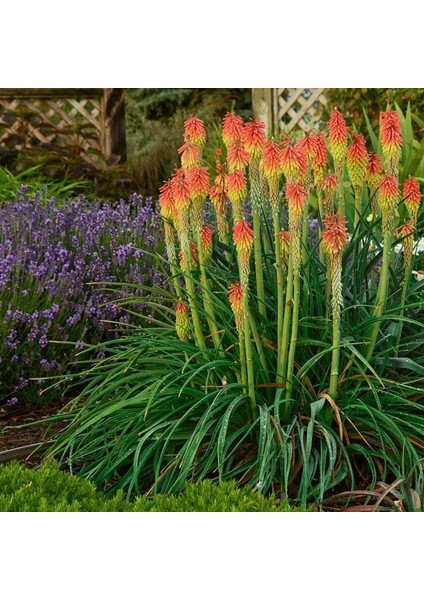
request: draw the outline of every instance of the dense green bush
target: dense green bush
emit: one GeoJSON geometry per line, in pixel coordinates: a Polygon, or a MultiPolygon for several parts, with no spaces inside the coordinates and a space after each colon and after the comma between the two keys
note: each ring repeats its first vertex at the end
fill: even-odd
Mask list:
{"type": "Polygon", "coordinates": [[[229,482],[216,486],[208,480],[198,484],[187,484],[183,491],[177,496],[158,495],[152,498],[139,497],[133,502],[126,502],[121,490],[115,497],[107,497],[103,492],[98,492],[93,484],[87,481],[60,471],[56,462],[50,460],[35,471],[15,462],[7,466],[0,465],[0,511],[5,512],[217,512],[288,512],[301,510],[290,507],[286,501],[281,502],[274,496],[266,498],[250,490],[237,488],[234,482],[229,482]]]}

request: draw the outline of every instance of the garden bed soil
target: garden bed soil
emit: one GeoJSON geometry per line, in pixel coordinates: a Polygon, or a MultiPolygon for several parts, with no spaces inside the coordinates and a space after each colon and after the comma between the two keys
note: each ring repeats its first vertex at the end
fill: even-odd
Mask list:
{"type": "MultiPolygon", "coordinates": [[[[66,403],[69,402],[69,398],[38,406],[6,407],[0,407],[0,461],[2,452],[42,443],[56,438],[59,432],[63,430],[68,421],[63,421],[52,423],[46,422],[45,424],[37,422],[47,420],[61,410],[66,403]],[[38,423],[33,425],[30,423],[38,423]]],[[[38,453],[34,454],[34,448],[29,448],[21,453],[17,452],[16,459],[30,467],[37,466],[40,462],[42,453],[38,453]]]]}

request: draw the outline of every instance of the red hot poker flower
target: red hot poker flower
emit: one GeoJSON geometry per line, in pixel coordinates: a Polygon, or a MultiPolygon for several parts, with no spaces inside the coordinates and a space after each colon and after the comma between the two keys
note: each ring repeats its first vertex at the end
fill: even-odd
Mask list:
{"type": "Polygon", "coordinates": [[[352,141],[347,150],[346,164],[351,182],[354,188],[361,189],[366,177],[368,161],[368,153],[364,136],[360,134],[356,135],[354,133],[352,141]]]}
{"type": "Polygon", "coordinates": [[[328,194],[333,193],[337,190],[339,182],[339,177],[335,174],[331,174],[326,177],[323,180],[321,185],[324,192],[328,194]]]}
{"type": "Polygon", "coordinates": [[[322,242],[324,251],[330,255],[335,255],[341,253],[345,245],[348,238],[348,230],[346,226],[347,222],[346,219],[342,218],[337,212],[323,221],[324,227],[325,227],[322,234],[322,242]]]}
{"type": "Polygon", "coordinates": [[[197,143],[191,142],[193,141],[188,141],[181,146],[178,150],[178,153],[181,154],[181,164],[184,169],[188,169],[198,164],[200,160],[201,150],[201,146],[197,143]]]}
{"type": "Polygon", "coordinates": [[[305,185],[291,182],[286,184],[285,193],[288,202],[289,210],[293,210],[294,212],[302,214],[303,209],[307,200],[307,189],[305,185]]]}
{"type": "Polygon", "coordinates": [[[382,214],[382,226],[383,234],[387,233],[391,230],[392,224],[392,219],[400,194],[398,184],[398,179],[392,175],[385,175],[380,182],[378,192],[378,201],[382,214]]]}
{"type": "Polygon", "coordinates": [[[203,146],[206,141],[206,133],[204,125],[202,120],[194,116],[193,116],[184,122],[184,138],[185,142],[191,142],[203,146]]]}
{"type": "Polygon", "coordinates": [[[412,219],[416,220],[421,200],[420,185],[418,180],[410,175],[404,182],[403,190],[403,194],[405,198],[405,204],[407,208],[409,214],[412,219]]]}
{"type": "Polygon", "coordinates": [[[315,158],[317,142],[316,136],[307,134],[302,138],[298,142],[297,147],[306,154],[309,166],[311,167],[315,158]]]}
{"type": "Polygon", "coordinates": [[[188,341],[190,334],[190,324],[187,310],[187,306],[185,302],[179,301],[176,307],[176,320],[175,325],[176,331],[178,336],[181,341],[188,341]]]}
{"type": "Polygon", "coordinates": [[[243,330],[243,290],[240,282],[239,281],[229,286],[228,290],[229,294],[229,298],[230,304],[234,314],[236,323],[236,327],[239,333],[243,330]]]}
{"type": "Polygon", "coordinates": [[[341,113],[340,113],[336,107],[331,114],[329,124],[329,137],[330,147],[333,157],[338,168],[341,166],[345,157],[348,140],[348,130],[344,119],[341,113]]]}
{"type": "Polygon", "coordinates": [[[227,112],[223,119],[222,128],[222,137],[225,144],[228,147],[231,142],[238,140],[242,138],[243,128],[243,120],[236,114],[227,112]]]}
{"type": "Polygon", "coordinates": [[[172,185],[171,180],[167,180],[161,187],[159,191],[159,201],[161,212],[161,214],[164,218],[172,223],[176,215],[176,211],[174,199],[172,192],[172,185]]]}
{"type": "Polygon", "coordinates": [[[212,256],[213,246],[213,233],[211,228],[207,224],[203,224],[201,232],[201,241],[204,261],[206,265],[210,260],[212,256]]]}
{"type": "Polygon", "coordinates": [[[288,182],[293,182],[295,181],[302,182],[307,174],[307,158],[305,153],[290,141],[281,151],[281,167],[288,182]]]}
{"type": "Polygon", "coordinates": [[[177,210],[185,210],[189,208],[190,204],[190,190],[184,169],[181,168],[176,170],[171,180],[171,187],[174,200],[177,210]]]}
{"type": "Polygon", "coordinates": [[[244,290],[248,285],[248,280],[250,267],[249,262],[251,252],[253,244],[254,233],[249,224],[249,223],[243,220],[238,220],[233,227],[233,240],[236,247],[239,259],[239,265],[241,284],[244,290]]]}
{"type": "Polygon", "coordinates": [[[229,144],[228,149],[227,160],[230,171],[238,170],[242,170],[247,166],[249,159],[249,153],[244,149],[243,143],[241,139],[236,139],[229,144]]]}
{"type": "Polygon", "coordinates": [[[402,133],[398,114],[395,110],[388,109],[388,110],[380,113],[380,124],[381,142],[383,154],[390,162],[396,164],[399,162],[402,145],[402,133]]]}
{"type": "Polygon", "coordinates": [[[246,195],[247,187],[246,179],[245,174],[243,170],[236,170],[228,175],[228,196],[232,202],[236,202],[244,199],[246,195]]]}
{"type": "Polygon", "coordinates": [[[203,166],[199,167],[196,166],[189,169],[186,176],[189,189],[191,197],[195,200],[202,200],[206,198],[209,192],[209,187],[210,185],[208,168],[203,166]]]}
{"type": "Polygon", "coordinates": [[[381,156],[377,154],[370,152],[368,156],[367,172],[366,179],[369,186],[372,191],[376,189],[383,175],[383,171],[381,161],[381,156]]]}
{"type": "Polygon", "coordinates": [[[265,123],[252,119],[245,124],[243,129],[242,138],[245,149],[249,154],[252,159],[259,158],[262,154],[264,145],[266,140],[265,131],[265,123]]]}
{"type": "Polygon", "coordinates": [[[233,231],[233,240],[238,252],[244,254],[249,254],[251,250],[253,244],[253,240],[254,234],[248,222],[243,220],[238,220],[234,226],[233,231]]]}
{"type": "Polygon", "coordinates": [[[281,149],[279,143],[274,140],[269,140],[264,143],[263,164],[263,170],[266,178],[270,181],[278,181],[282,173],[281,158],[281,149]]]}

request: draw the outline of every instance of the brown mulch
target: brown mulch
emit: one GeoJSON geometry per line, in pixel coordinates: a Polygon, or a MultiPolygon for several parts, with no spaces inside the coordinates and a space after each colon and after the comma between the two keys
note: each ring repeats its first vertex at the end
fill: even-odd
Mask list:
{"type": "MultiPolygon", "coordinates": [[[[55,438],[60,431],[66,426],[67,421],[63,421],[52,423],[39,424],[30,426],[30,424],[38,421],[43,421],[56,414],[69,401],[69,397],[43,405],[37,406],[7,407],[0,407],[0,452],[38,443],[55,438]],[[28,425],[28,427],[18,428],[23,425],[28,425]]],[[[27,454],[16,458],[18,460],[31,467],[37,466],[40,462],[41,457],[40,454],[33,454],[30,449],[27,454]]]]}

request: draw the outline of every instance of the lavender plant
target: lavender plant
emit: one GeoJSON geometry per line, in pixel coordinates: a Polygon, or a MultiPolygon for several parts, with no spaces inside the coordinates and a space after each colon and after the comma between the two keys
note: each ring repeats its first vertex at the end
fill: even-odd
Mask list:
{"type": "MultiPolygon", "coordinates": [[[[51,384],[50,377],[71,371],[80,351],[86,346],[115,337],[119,328],[139,323],[141,317],[151,315],[150,294],[145,288],[154,286],[166,290],[166,285],[151,256],[141,249],[161,250],[160,220],[152,200],[135,194],[126,201],[122,200],[115,204],[89,201],[83,197],[59,204],[55,198],[45,201],[40,193],[27,199],[27,188],[23,185],[14,201],[3,204],[0,209],[0,403],[12,404],[46,398],[42,391],[51,384]],[[125,309],[122,300],[130,295],[134,298],[135,306],[131,312],[125,309]],[[142,294],[144,299],[136,300],[142,294]]],[[[47,396],[58,395],[58,390],[52,389],[47,396]]]]}

